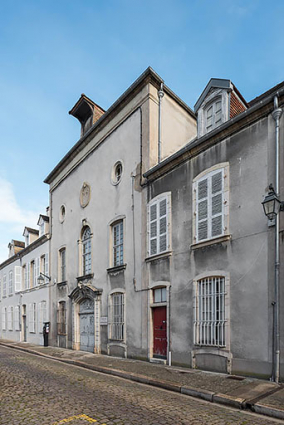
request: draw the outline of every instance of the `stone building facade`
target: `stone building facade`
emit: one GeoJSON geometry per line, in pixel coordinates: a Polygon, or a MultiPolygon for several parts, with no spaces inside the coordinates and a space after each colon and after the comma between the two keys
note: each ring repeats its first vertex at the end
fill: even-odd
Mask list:
{"type": "MultiPolygon", "coordinates": [[[[165,85],[163,80],[149,67],[106,112],[84,94],[69,112],[79,121],[81,128],[80,139],[45,179],[50,191],[49,232],[39,238],[26,227],[24,235],[33,235],[35,249],[49,250],[47,280],[44,286],[48,294],[39,295],[38,302],[45,297],[50,323],[50,344],[61,347],[224,372],[275,378],[276,369],[283,378],[283,289],[275,296],[275,223],[265,217],[261,204],[270,184],[276,185],[276,134],[280,135],[280,178],[279,198],[283,200],[283,119],[281,113],[284,102],[284,84],[280,84],[248,104],[231,80],[211,79],[198,100],[193,111],[165,85]],[[275,301],[278,308],[278,337],[275,326],[275,301]],[[280,346],[276,357],[277,337],[280,346]]],[[[35,255],[27,248],[18,251],[0,266],[1,279],[10,272],[9,267],[24,267],[24,255],[28,263],[43,255],[42,251],[35,255]]],[[[8,337],[3,329],[4,311],[8,308],[7,299],[2,297],[2,337],[8,337]]],[[[283,233],[283,220],[280,212],[277,223],[279,234],[283,233]]],[[[28,288],[33,295],[40,292],[38,288],[28,288]]],[[[283,245],[280,237],[280,258],[283,258],[283,245]]],[[[283,266],[280,260],[280,277],[283,276],[283,266]]]]}

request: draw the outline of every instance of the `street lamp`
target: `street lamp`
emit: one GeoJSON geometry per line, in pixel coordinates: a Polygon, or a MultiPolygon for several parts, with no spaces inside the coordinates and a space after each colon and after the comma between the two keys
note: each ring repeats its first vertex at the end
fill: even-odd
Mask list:
{"type": "Polygon", "coordinates": [[[46,275],[41,272],[40,273],[37,280],[38,280],[38,283],[39,285],[44,283],[45,278],[49,280],[50,281],[51,281],[51,277],[50,277],[46,275]]]}
{"type": "Polygon", "coordinates": [[[262,203],[265,215],[267,216],[270,221],[271,221],[276,218],[277,215],[280,210],[283,210],[283,204],[279,199],[271,183],[269,186],[269,192],[265,197],[262,203]]]}

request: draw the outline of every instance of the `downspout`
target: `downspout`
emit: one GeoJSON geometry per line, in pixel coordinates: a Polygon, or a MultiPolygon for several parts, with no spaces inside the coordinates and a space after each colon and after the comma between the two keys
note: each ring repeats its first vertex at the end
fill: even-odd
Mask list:
{"type": "Polygon", "coordinates": [[[159,101],[158,112],[158,163],[162,162],[161,161],[161,101],[164,96],[163,85],[163,83],[161,83],[160,88],[158,92],[159,101]]]}
{"type": "MultiPolygon", "coordinates": [[[[279,213],[276,217],[275,228],[275,271],[274,294],[275,298],[274,313],[274,326],[273,333],[275,336],[275,342],[274,365],[273,369],[274,373],[273,380],[277,383],[279,383],[280,371],[280,339],[279,326],[280,322],[279,317],[279,280],[280,263],[279,246],[279,213]]],[[[274,109],[272,113],[272,116],[275,121],[275,191],[278,197],[279,195],[280,187],[279,180],[280,182],[279,166],[280,161],[279,130],[279,124],[280,118],[282,114],[282,109],[278,107],[278,98],[277,94],[274,98],[274,109]]]]}

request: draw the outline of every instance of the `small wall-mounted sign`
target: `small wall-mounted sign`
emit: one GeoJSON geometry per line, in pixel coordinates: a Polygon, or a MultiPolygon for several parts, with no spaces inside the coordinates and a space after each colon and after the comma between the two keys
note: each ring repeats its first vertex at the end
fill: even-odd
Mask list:
{"type": "Polygon", "coordinates": [[[108,318],[105,316],[101,316],[100,321],[100,325],[104,326],[108,324],[108,318]]]}

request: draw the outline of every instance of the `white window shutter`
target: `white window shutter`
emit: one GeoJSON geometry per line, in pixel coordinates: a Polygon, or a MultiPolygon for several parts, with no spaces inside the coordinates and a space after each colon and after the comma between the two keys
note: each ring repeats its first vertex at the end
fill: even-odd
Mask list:
{"type": "MultiPolygon", "coordinates": [[[[45,269],[44,274],[47,276],[49,276],[49,255],[47,252],[45,255],[45,269]]],[[[48,278],[45,278],[45,282],[48,283],[48,278]]]]}
{"type": "Polygon", "coordinates": [[[212,198],[211,205],[212,210],[211,211],[212,221],[211,226],[212,238],[223,234],[223,225],[222,221],[223,215],[223,175],[222,171],[220,171],[216,173],[211,177],[211,194],[212,198]]]}
{"type": "Polygon", "coordinates": [[[196,203],[197,209],[196,213],[197,219],[197,240],[199,241],[204,240],[208,238],[208,179],[204,179],[199,181],[197,187],[197,199],[196,203]]]}
{"type": "Polygon", "coordinates": [[[22,288],[21,283],[21,266],[15,266],[15,292],[17,292],[21,291],[22,288]]]}
{"type": "Polygon", "coordinates": [[[165,198],[159,202],[159,252],[165,252],[167,249],[167,199],[165,198]]]}
{"type": "Polygon", "coordinates": [[[157,254],[158,250],[158,243],[157,245],[158,239],[158,213],[157,208],[158,206],[156,202],[151,205],[150,206],[150,255],[154,255],[157,254]]]}

